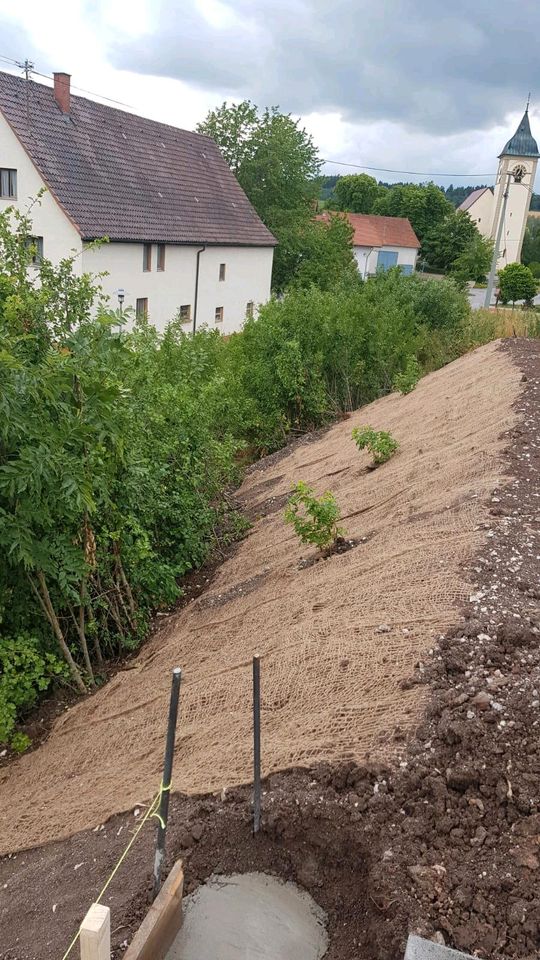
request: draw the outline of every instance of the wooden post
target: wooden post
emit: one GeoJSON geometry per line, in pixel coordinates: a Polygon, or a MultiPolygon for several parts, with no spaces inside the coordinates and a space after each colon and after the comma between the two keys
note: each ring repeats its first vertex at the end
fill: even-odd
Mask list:
{"type": "Polygon", "coordinates": [[[110,909],[106,906],[94,903],[87,912],[80,929],[80,952],[81,960],[111,960],[110,912],[110,909]]]}

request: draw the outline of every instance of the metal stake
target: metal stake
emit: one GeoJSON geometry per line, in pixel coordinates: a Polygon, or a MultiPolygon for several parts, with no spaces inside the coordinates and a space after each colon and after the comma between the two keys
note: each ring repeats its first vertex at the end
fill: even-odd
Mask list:
{"type": "Polygon", "coordinates": [[[158,816],[159,815],[154,865],[154,876],[152,900],[154,900],[159,892],[161,883],[161,870],[164,858],[171,781],[173,765],[176,727],[177,722],[180,688],[182,672],[178,667],[172,670],[172,682],[169,709],[162,787],[158,816]]]}
{"type": "Polygon", "coordinates": [[[254,744],[253,755],[254,767],[253,790],[253,813],[254,817],[253,826],[253,831],[255,835],[260,829],[261,806],[261,762],[260,739],[260,658],[258,654],[253,657],[253,736],[254,744]]]}

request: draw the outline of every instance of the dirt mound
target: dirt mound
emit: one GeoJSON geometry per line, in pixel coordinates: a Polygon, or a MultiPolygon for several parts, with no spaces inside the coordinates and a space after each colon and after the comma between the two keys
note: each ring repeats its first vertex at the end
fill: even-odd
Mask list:
{"type": "Polygon", "coordinates": [[[514,423],[512,404],[519,391],[519,375],[507,354],[491,344],[424,379],[409,397],[389,396],[363,409],[309,445],[302,445],[253,469],[239,492],[256,520],[250,534],[220,570],[210,589],[167,622],[134,663],[97,694],[70,710],[57,722],[47,743],[8,768],[0,776],[0,851],[16,850],[92,827],[151,796],[159,783],[170,669],[179,663],[185,671],[173,788],[190,794],[214,790],[250,779],[250,659],[255,651],[262,656],[264,772],[346,758],[360,762],[368,752],[384,759],[396,750],[391,736],[396,724],[406,731],[419,717],[424,699],[421,686],[401,686],[439,634],[456,621],[457,610],[470,593],[463,566],[486,539],[486,498],[501,474],[501,433],[514,423]],[[282,521],[282,503],[292,484],[302,478],[321,492],[330,487],[339,501],[348,536],[360,542],[353,549],[306,568],[299,563],[306,555],[282,521]],[[349,434],[353,426],[366,423],[391,432],[401,444],[399,455],[374,472],[367,471],[368,457],[358,454],[349,434]]]}

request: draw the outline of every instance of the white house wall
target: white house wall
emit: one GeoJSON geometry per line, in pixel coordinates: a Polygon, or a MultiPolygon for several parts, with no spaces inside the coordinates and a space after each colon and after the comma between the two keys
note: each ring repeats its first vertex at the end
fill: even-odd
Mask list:
{"type": "Polygon", "coordinates": [[[489,238],[491,235],[493,222],[494,208],[494,196],[491,190],[484,191],[466,211],[477,227],[482,236],[489,238]]]}
{"type": "Polygon", "coordinates": [[[418,252],[415,248],[392,246],[376,247],[354,246],[354,255],[357,262],[360,275],[364,277],[377,272],[377,263],[379,250],[398,253],[398,266],[411,266],[414,271],[418,252]]]}
{"type": "MultiPolygon", "coordinates": [[[[43,237],[43,255],[55,263],[69,256],[73,251],[80,253],[82,246],[80,235],[65,213],[48,191],[43,195],[38,203],[31,204],[45,185],[26,152],[4,118],[0,113],[0,168],[16,169],[17,173],[17,199],[0,198],[0,212],[12,205],[25,214],[32,204],[31,214],[33,235],[43,237]]],[[[75,262],[75,272],[81,273],[81,257],[75,262]]]]}
{"type": "MultiPolygon", "coordinates": [[[[191,329],[195,300],[196,259],[199,246],[166,244],[164,271],[157,271],[157,244],[152,244],[151,271],[143,271],[143,243],[105,243],[97,248],[85,247],[83,255],[83,270],[95,274],[108,272],[99,282],[113,309],[118,309],[118,288],[125,291],[124,307],[135,311],[137,299],[148,299],[148,318],[161,332],[176,315],[181,305],[189,305],[191,310],[191,322],[186,324],[186,329],[191,329]]],[[[217,247],[207,247],[200,255],[197,319],[197,327],[205,326],[218,329],[225,334],[239,330],[245,321],[247,302],[253,302],[255,308],[269,299],[273,256],[273,248],[247,247],[217,247]],[[223,321],[216,323],[215,316],[217,307],[223,307],[223,321]],[[219,281],[219,267],[225,263],[225,280],[219,281]]]]}

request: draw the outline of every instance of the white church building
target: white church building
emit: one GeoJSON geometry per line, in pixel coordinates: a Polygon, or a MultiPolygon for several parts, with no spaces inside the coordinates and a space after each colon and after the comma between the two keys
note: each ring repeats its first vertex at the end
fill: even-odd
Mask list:
{"type": "Polygon", "coordinates": [[[46,192],[30,211],[36,252],[55,263],[76,253],[75,268],[80,273],[105,274],[99,281],[112,309],[130,308],[130,315],[146,316],[160,331],[177,315],[189,330],[205,326],[227,334],[242,328],[244,321],[269,299],[275,238],[263,224],[211,138],[121,111],[71,93],[69,74],[55,73],[52,87],[0,71],[0,212],[13,205],[24,213],[43,188],[46,192]],[[108,241],[97,247],[91,242],[106,237],[108,241]]]}
{"type": "Polygon", "coordinates": [[[539,153],[537,143],[531,134],[528,106],[515,133],[505,145],[499,157],[499,164],[495,187],[486,187],[473,191],[458,208],[467,212],[485,238],[496,240],[500,227],[498,270],[510,263],[520,262],[523,240],[532,196],[539,153]]]}

